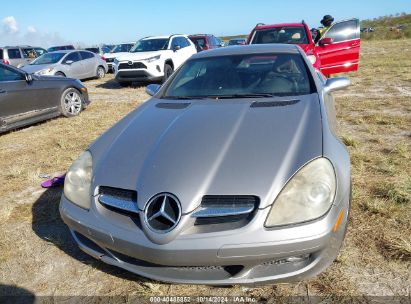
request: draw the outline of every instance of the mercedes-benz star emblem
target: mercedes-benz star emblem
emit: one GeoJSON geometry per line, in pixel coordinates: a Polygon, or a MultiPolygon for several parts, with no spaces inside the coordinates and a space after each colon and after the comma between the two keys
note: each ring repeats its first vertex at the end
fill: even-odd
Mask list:
{"type": "Polygon", "coordinates": [[[145,220],[148,227],[153,231],[161,233],[165,233],[170,231],[176,227],[181,217],[181,208],[180,204],[178,200],[174,195],[167,193],[162,193],[153,197],[148,203],[145,210],[145,220]]]}

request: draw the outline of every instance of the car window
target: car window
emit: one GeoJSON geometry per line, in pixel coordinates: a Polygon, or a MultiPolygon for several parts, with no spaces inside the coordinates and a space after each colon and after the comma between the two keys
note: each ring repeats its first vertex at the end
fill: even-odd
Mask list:
{"type": "Polygon", "coordinates": [[[211,45],[215,46],[219,46],[217,45],[219,44],[217,40],[214,36],[209,36],[209,37],[211,41],[211,45]]]}
{"type": "Polygon", "coordinates": [[[41,48],[35,48],[35,53],[36,51],[37,57],[38,57],[46,53],[47,53],[47,51],[41,48]]]}
{"type": "Polygon", "coordinates": [[[181,37],[181,41],[183,46],[181,47],[186,47],[190,46],[190,43],[187,38],[183,37],[181,37]]]}
{"type": "Polygon", "coordinates": [[[26,49],[22,49],[23,54],[24,58],[34,59],[38,56],[37,55],[34,49],[32,48],[24,48],[26,49]]]}
{"type": "Polygon", "coordinates": [[[0,49],[0,60],[4,59],[3,58],[3,49],[0,49]]]}
{"type": "Polygon", "coordinates": [[[334,24],[326,33],[323,37],[328,37],[333,39],[334,42],[338,42],[348,40],[355,39],[359,38],[358,33],[357,27],[358,25],[357,20],[348,20],[350,21],[346,21],[334,24]]]}
{"type": "Polygon", "coordinates": [[[310,94],[316,91],[312,76],[300,54],[265,54],[238,55],[193,59],[186,62],[182,68],[177,73],[165,91],[163,98],[178,97],[225,97],[235,95],[260,94],[268,94],[284,96],[290,96],[310,94]]]}
{"type": "Polygon", "coordinates": [[[179,45],[178,41],[178,37],[176,37],[172,39],[171,45],[171,49],[173,49],[178,45],[179,45]]]}
{"type": "Polygon", "coordinates": [[[82,58],[82,60],[91,59],[89,58],[94,58],[94,54],[93,53],[81,51],[80,53],[82,58]]]}
{"type": "Polygon", "coordinates": [[[8,54],[8,58],[11,59],[19,59],[21,58],[21,54],[19,49],[9,49],[7,50],[8,54]]]}
{"type": "Polygon", "coordinates": [[[308,44],[308,40],[304,26],[293,26],[291,27],[278,27],[266,29],[257,30],[254,35],[251,44],[266,44],[274,43],[297,44],[308,44]]]}
{"type": "Polygon", "coordinates": [[[24,76],[23,74],[16,71],[8,68],[4,66],[0,66],[0,82],[7,81],[13,81],[20,80],[24,80],[24,76]]]}
{"type": "Polygon", "coordinates": [[[198,51],[200,51],[204,49],[204,47],[206,44],[205,38],[201,37],[194,37],[190,38],[196,47],[198,51]]]}
{"type": "Polygon", "coordinates": [[[65,62],[69,61],[70,60],[74,62],[80,61],[81,59],[78,52],[75,52],[68,54],[64,61],[65,62]]]}
{"type": "Polygon", "coordinates": [[[65,53],[61,52],[53,52],[49,53],[46,53],[36,59],[29,64],[32,65],[36,65],[49,64],[53,64],[59,62],[65,55],[65,53]]]}

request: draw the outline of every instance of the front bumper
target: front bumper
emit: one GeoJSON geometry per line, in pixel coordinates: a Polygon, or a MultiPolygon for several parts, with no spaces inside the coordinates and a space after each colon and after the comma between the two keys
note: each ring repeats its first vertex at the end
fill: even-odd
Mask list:
{"type": "Polygon", "coordinates": [[[115,75],[115,79],[120,82],[147,81],[158,81],[162,79],[164,75],[164,71],[162,69],[162,65],[157,60],[151,63],[135,61],[134,64],[143,64],[146,68],[136,68],[119,69],[120,64],[125,64],[125,62],[121,62],[117,65],[112,65],[112,69],[115,75]]]}
{"type": "Polygon", "coordinates": [[[272,229],[265,229],[262,224],[268,213],[270,208],[259,210],[252,221],[242,228],[222,232],[183,234],[166,244],[155,244],[148,239],[143,230],[127,218],[122,219],[122,226],[108,221],[103,221],[95,205],[88,211],[80,208],[68,201],[63,194],[59,210],[63,219],[69,227],[74,238],[81,249],[95,258],[151,279],[175,283],[221,285],[245,284],[252,285],[265,283],[299,281],[316,275],[330,265],[337,256],[344,237],[349,207],[349,195],[339,204],[333,207],[327,215],[316,221],[291,227],[272,229]],[[344,210],[343,221],[338,230],[333,233],[333,227],[341,210],[344,210]]]}

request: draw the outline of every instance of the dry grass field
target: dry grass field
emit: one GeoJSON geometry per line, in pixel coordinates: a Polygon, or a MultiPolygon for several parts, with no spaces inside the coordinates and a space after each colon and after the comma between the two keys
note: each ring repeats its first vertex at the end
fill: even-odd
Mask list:
{"type": "Polygon", "coordinates": [[[353,196],[351,217],[344,245],[337,260],[326,272],[311,280],[297,283],[272,285],[255,288],[244,288],[237,286],[226,288],[173,285],[150,281],[95,260],[80,251],[72,240],[68,230],[59,217],[58,206],[62,188],[45,191],[40,187],[40,173],[54,174],[63,173],[77,156],[91,142],[117,121],[148,98],[143,87],[120,88],[109,75],[103,80],[92,80],[84,82],[90,92],[92,103],[80,116],[72,119],[59,118],[1,135],[0,137],[0,295],[18,293],[20,287],[36,295],[66,296],[85,295],[121,295],[126,296],[149,295],[237,295],[252,296],[260,300],[269,299],[274,296],[305,295],[337,296],[346,295],[411,295],[411,289],[411,47],[411,40],[366,42],[362,44],[360,71],[349,75],[353,84],[349,89],[335,94],[340,136],[351,152],[353,187],[353,196]]]}

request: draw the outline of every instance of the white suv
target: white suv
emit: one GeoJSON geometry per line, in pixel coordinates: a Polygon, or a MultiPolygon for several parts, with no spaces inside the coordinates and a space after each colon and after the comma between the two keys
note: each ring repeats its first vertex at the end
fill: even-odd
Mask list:
{"type": "Polygon", "coordinates": [[[160,36],[143,38],[136,43],[129,53],[120,56],[114,60],[113,70],[117,81],[122,85],[126,85],[134,81],[164,81],[180,66],[197,51],[195,46],[186,35],[172,35],[170,36],[160,36]]]}

